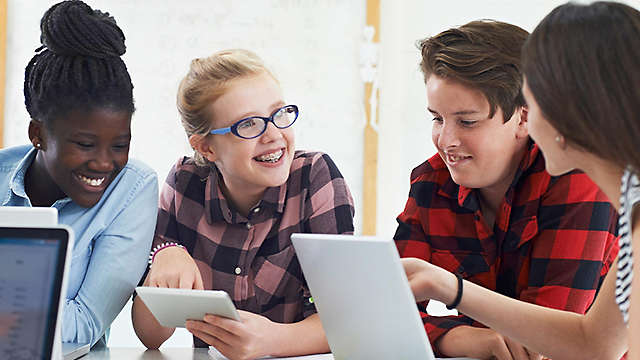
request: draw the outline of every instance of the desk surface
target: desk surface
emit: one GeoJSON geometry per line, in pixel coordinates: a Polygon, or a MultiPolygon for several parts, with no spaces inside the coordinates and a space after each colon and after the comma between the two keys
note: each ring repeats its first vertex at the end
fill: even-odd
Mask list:
{"type": "MultiPolygon", "coordinates": [[[[196,360],[225,360],[226,358],[220,355],[215,351],[210,351],[203,348],[196,349],[190,348],[167,348],[160,350],[147,350],[140,348],[107,348],[105,349],[93,350],[79,360],[103,360],[107,359],[130,360],[187,360],[191,359],[196,360]]],[[[319,354],[306,356],[285,358],[288,360],[334,360],[332,354],[319,354]]]]}
{"type": "MultiPolygon", "coordinates": [[[[83,357],[79,358],[82,360],[103,360],[107,359],[130,360],[187,360],[192,359],[221,360],[227,359],[213,351],[202,348],[197,349],[189,348],[168,348],[160,350],[147,350],[140,348],[107,348],[103,349],[93,350],[83,357]]],[[[286,359],[291,360],[296,359],[305,360],[333,360],[332,354],[319,354],[300,357],[291,357],[286,359]]]]}

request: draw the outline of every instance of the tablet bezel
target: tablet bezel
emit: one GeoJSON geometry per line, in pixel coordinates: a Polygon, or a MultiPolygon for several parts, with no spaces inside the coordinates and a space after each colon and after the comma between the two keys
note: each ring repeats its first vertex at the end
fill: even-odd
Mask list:
{"type": "Polygon", "coordinates": [[[239,315],[229,296],[225,291],[217,290],[200,290],[152,287],[136,287],[136,293],[148,308],[159,323],[163,326],[172,328],[177,327],[185,327],[186,320],[202,320],[205,314],[212,314],[240,321],[239,315]]]}

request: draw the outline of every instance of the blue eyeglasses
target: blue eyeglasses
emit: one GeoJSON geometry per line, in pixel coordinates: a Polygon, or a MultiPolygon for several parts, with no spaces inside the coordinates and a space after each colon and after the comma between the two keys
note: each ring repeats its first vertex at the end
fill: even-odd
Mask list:
{"type": "Polygon", "coordinates": [[[258,137],[263,134],[266,130],[268,123],[272,122],[277,128],[282,129],[290,127],[296,120],[299,114],[298,106],[294,105],[286,105],[276,110],[268,117],[253,116],[241,119],[229,127],[214,129],[209,132],[212,134],[225,134],[230,132],[239,137],[245,139],[250,139],[258,137]]]}

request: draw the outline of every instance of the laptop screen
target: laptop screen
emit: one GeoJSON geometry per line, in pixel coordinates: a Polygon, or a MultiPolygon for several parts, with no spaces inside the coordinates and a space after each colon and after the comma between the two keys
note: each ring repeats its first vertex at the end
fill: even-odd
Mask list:
{"type": "Polygon", "coordinates": [[[50,357],[54,339],[57,314],[63,275],[68,233],[62,229],[24,228],[0,228],[0,359],[41,359],[50,357]]]}

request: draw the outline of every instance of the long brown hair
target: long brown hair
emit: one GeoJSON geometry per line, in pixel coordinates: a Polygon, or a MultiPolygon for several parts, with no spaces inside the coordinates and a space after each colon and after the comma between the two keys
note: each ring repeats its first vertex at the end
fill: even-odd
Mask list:
{"type": "Polygon", "coordinates": [[[557,7],[540,22],[523,47],[523,71],[532,94],[549,123],[570,142],[595,155],[623,167],[630,165],[637,171],[640,167],[640,11],[626,5],[612,2],[596,2],[589,5],[569,3],[557,7]]]}

